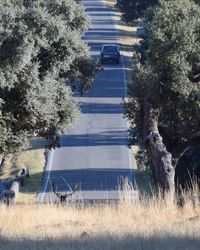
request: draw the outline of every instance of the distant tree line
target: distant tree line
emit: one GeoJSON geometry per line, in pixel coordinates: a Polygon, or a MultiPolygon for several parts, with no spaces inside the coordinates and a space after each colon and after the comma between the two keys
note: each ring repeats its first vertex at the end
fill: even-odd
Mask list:
{"type": "Polygon", "coordinates": [[[0,5],[1,12],[0,15],[0,153],[2,154],[27,148],[30,138],[37,136],[41,136],[47,139],[49,143],[49,147],[54,147],[58,146],[58,133],[63,131],[77,119],[79,115],[79,109],[78,105],[72,96],[72,92],[70,88],[66,86],[66,82],[73,78],[79,79],[82,92],[90,86],[94,76],[94,68],[90,59],[89,52],[87,46],[82,42],[81,38],[87,29],[89,24],[88,19],[82,7],[73,0],[31,0],[1,0],[0,5]]]}
{"type": "MultiPolygon", "coordinates": [[[[121,10],[122,14],[122,18],[127,22],[132,22],[138,19],[139,18],[143,18],[145,15],[147,10],[159,4],[159,0],[117,0],[117,7],[121,10]]],[[[200,5],[200,0],[195,0],[193,1],[200,5]]]]}
{"type": "Polygon", "coordinates": [[[185,168],[193,163],[194,169],[198,165],[200,142],[200,55],[200,12],[199,1],[183,0],[160,0],[158,4],[151,8],[152,15],[144,14],[143,18],[148,25],[148,35],[145,40],[141,41],[141,44],[135,47],[132,82],[129,89],[129,101],[126,108],[126,114],[132,124],[132,136],[146,151],[150,159],[154,174],[155,184],[165,192],[166,191],[173,195],[175,190],[175,169],[177,168],[179,173],[185,168]],[[187,164],[189,158],[190,164],[187,164]]]}

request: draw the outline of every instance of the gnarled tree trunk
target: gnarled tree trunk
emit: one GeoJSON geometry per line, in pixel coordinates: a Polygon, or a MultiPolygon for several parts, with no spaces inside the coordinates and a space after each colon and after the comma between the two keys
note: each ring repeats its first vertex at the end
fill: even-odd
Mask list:
{"type": "Polygon", "coordinates": [[[159,109],[155,109],[150,102],[145,102],[144,106],[143,125],[143,130],[144,142],[148,153],[152,161],[155,171],[155,178],[158,189],[159,187],[163,192],[164,194],[168,193],[172,199],[175,191],[175,184],[174,182],[175,172],[172,161],[172,157],[171,153],[167,151],[166,147],[163,142],[162,138],[159,132],[158,127],[159,109]]]}

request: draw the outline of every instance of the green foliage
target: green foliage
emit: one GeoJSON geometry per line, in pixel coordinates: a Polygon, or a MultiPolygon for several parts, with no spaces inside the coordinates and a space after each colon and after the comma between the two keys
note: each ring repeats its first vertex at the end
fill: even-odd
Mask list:
{"type": "Polygon", "coordinates": [[[91,64],[88,49],[80,39],[88,26],[88,20],[81,6],[72,0],[61,1],[57,0],[52,1],[50,0],[43,1],[39,0],[33,1],[0,1],[0,8],[4,10],[0,14],[0,122],[0,150],[8,152],[25,148],[28,144],[30,138],[34,136],[42,136],[46,138],[51,142],[50,146],[56,146],[57,136],[58,131],[62,131],[78,117],[79,111],[77,104],[72,97],[71,89],[64,84],[69,80],[75,67],[77,75],[82,81],[86,80],[86,85],[91,82],[93,70],[86,74],[78,64],[84,60],[91,64]]]}
{"type": "Polygon", "coordinates": [[[143,115],[143,105],[145,101],[151,102],[155,108],[158,108],[160,112],[159,121],[159,129],[168,150],[173,154],[172,148],[174,148],[178,145],[188,142],[198,136],[200,132],[200,118],[199,114],[200,110],[200,25],[200,8],[193,1],[187,0],[161,0],[160,5],[155,8],[152,22],[151,23],[151,31],[149,36],[142,48],[138,49],[140,53],[135,56],[133,82],[129,88],[130,100],[127,109],[127,115],[132,122],[133,126],[138,125],[142,134],[142,129],[143,123],[142,119],[143,115]],[[141,54],[142,56],[142,64],[141,61],[141,54]]]}
{"type": "Polygon", "coordinates": [[[117,0],[117,6],[119,7],[123,14],[123,19],[128,22],[131,22],[143,16],[145,12],[146,9],[153,6],[158,3],[158,0],[117,0]]]}

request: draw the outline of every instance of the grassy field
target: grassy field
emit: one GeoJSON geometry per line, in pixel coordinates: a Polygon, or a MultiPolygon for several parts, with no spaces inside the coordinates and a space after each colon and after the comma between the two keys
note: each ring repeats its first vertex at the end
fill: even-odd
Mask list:
{"type": "Polygon", "coordinates": [[[117,205],[81,206],[78,207],[67,205],[63,207],[52,205],[41,206],[31,205],[20,205],[7,208],[1,205],[0,228],[0,249],[14,249],[18,250],[25,249],[45,249],[96,250],[132,250],[134,249],[141,250],[145,249],[150,250],[192,250],[199,249],[200,239],[199,228],[200,230],[200,210],[199,206],[195,208],[188,197],[186,205],[183,209],[178,209],[176,205],[169,202],[154,198],[143,198],[132,203],[122,201],[117,205]]]}

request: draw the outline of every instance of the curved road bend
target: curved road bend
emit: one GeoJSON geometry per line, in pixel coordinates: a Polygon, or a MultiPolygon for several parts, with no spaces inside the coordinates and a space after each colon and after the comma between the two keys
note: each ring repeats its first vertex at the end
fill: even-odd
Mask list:
{"type": "MultiPolygon", "coordinates": [[[[118,189],[119,183],[122,177],[127,177],[133,182],[134,180],[133,169],[130,149],[127,147],[128,141],[128,125],[126,119],[123,118],[123,109],[122,100],[126,95],[126,82],[125,75],[124,58],[122,58],[119,65],[113,64],[108,64],[104,65],[105,71],[97,73],[92,89],[88,94],[83,97],[79,98],[81,106],[82,114],[80,121],[66,134],[60,137],[61,148],[50,151],[41,191],[38,198],[40,203],[45,202],[54,201],[56,198],[51,190],[50,181],[55,183],[59,192],[70,190],[61,177],[63,176],[71,186],[78,182],[81,187],[81,191],[74,194],[72,199],[76,199],[82,198],[87,200],[118,199],[119,195],[118,189]]],[[[99,56],[101,45],[107,43],[119,43],[115,26],[114,16],[120,14],[110,7],[106,7],[101,0],[82,0],[82,3],[91,20],[91,26],[86,35],[86,39],[91,48],[92,57],[99,56]]]]}

